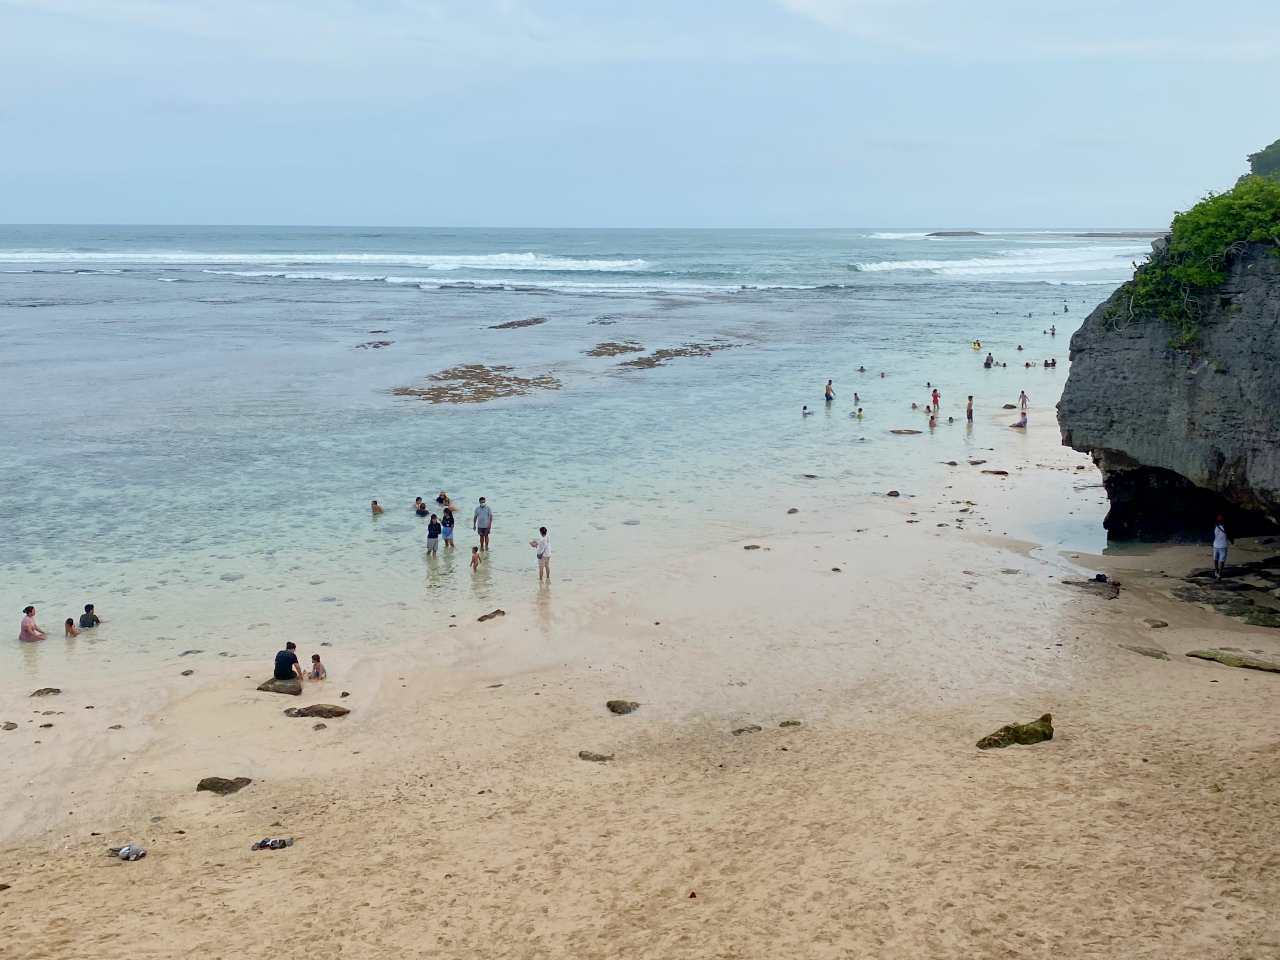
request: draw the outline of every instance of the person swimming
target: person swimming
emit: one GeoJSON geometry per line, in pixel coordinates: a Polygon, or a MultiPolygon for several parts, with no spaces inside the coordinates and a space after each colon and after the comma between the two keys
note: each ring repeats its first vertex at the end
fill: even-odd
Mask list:
{"type": "Polygon", "coordinates": [[[802,407],[802,417],[806,417],[811,415],[815,412],[808,409],[807,404],[802,407]]]}
{"type": "Polygon", "coordinates": [[[371,514],[376,516],[384,513],[384,510],[376,499],[371,501],[371,514]]]}
{"type": "Polygon", "coordinates": [[[429,517],[429,510],[425,502],[420,496],[415,499],[415,512],[418,517],[429,517]]]}

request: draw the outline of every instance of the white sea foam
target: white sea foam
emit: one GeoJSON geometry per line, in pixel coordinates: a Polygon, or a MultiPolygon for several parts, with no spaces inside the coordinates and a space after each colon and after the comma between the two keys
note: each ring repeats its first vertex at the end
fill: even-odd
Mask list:
{"type": "Polygon", "coordinates": [[[650,264],[642,259],[612,259],[568,257],[529,252],[482,254],[435,254],[351,252],[321,253],[209,252],[183,250],[117,251],[85,251],[45,249],[0,251],[0,263],[117,263],[190,265],[218,264],[295,266],[324,265],[358,265],[400,267],[420,267],[435,271],[448,271],[457,269],[557,272],[621,272],[645,270],[650,264]]]}
{"type": "Polygon", "coordinates": [[[952,259],[887,260],[855,263],[854,270],[871,273],[910,271],[957,277],[1010,275],[1019,276],[1082,272],[1099,272],[1120,277],[1129,271],[1131,261],[1144,255],[1145,248],[1134,245],[1084,245],[1072,247],[1043,247],[1001,250],[990,256],[952,259]]]}

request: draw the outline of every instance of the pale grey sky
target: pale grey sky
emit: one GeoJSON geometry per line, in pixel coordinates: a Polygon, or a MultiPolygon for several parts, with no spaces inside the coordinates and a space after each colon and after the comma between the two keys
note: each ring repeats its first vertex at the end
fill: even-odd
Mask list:
{"type": "Polygon", "coordinates": [[[1280,2],[1237,0],[1227,8],[1186,0],[969,0],[654,0],[621,4],[587,0],[219,0],[0,0],[0,221],[543,226],[1159,226],[1209,188],[1226,188],[1245,167],[1243,155],[1280,137],[1280,115],[1265,92],[1280,63],[1280,2]]]}

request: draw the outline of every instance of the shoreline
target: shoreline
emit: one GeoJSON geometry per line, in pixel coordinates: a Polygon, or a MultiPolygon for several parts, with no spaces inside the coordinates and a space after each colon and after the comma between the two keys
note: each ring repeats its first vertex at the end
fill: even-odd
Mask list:
{"type": "Polygon", "coordinates": [[[409,956],[431,943],[441,956],[519,955],[749,956],[766,937],[781,955],[962,955],[1244,957],[1280,942],[1265,906],[1277,891],[1253,833],[1273,811],[1275,737],[1253,719],[1268,710],[1276,677],[1187,660],[1184,651],[1233,637],[1279,651],[1269,634],[1162,595],[1159,572],[1204,565],[1202,549],[1166,546],[1143,555],[1077,555],[1005,536],[1082,458],[1038,436],[1002,461],[1008,478],[957,467],[940,489],[801,509],[792,532],[714,544],[628,578],[587,583],[587,572],[503,606],[507,616],[481,624],[471,618],[365,652],[298,698],[256,693],[270,660],[249,671],[243,658],[165,684],[78,688],[24,706],[61,712],[40,745],[19,746],[26,730],[0,734],[11,747],[0,771],[22,793],[0,813],[9,887],[0,932],[24,956],[164,956],[210,949],[256,958],[276,950],[259,925],[322,914],[341,955],[409,956]],[[1028,720],[1051,711],[1058,732],[1050,743],[982,753],[972,743],[1004,722],[1028,720]],[[1057,581],[1100,568],[1125,582],[1118,600],[1102,600],[1057,581]],[[319,730],[282,710],[315,702],[341,703],[354,711],[319,730]],[[212,775],[255,780],[230,798],[194,793],[195,780],[212,775]],[[120,914],[181,920],[163,939],[115,923],[120,914]],[[140,841],[150,854],[136,865],[106,859],[105,846],[140,841]],[[299,837],[292,849],[251,854],[249,841],[277,833],[299,837]],[[612,717],[602,703],[617,696],[642,703],[635,715],[612,717]],[[1161,644],[1169,662],[1121,649],[1119,643],[1161,644]],[[605,764],[578,760],[580,749],[615,757],[605,764]],[[1172,624],[1157,632],[1140,624],[1149,615],[1172,624]],[[112,721],[125,730],[89,735],[112,721]]]}

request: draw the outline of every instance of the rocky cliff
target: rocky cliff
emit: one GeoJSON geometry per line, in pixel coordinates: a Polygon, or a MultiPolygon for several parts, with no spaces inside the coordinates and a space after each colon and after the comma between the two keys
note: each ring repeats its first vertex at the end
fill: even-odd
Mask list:
{"type": "MultiPolygon", "coordinates": [[[[1199,341],[1189,349],[1173,349],[1170,324],[1157,317],[1135,318],[1129,310],[1132,280],[1090,314],[1071,340],[1071,371],[1058,408],[1064,444],[1092,455],[1102,471],[1111,506],[1105,524],[1111,539],[1161,539],[1189,535],[1201,540],[1211,531],[1215,513],[1226,512],[1238,535],[1280,528],[1280,257],[1274,244],[1240,244],[1226,263],[1226,280],[1208,297],[1200,297],[1199,341]]],[[[1153,260],[1162,257],[1166,241],[1153,243],[1153,260]]]]}

